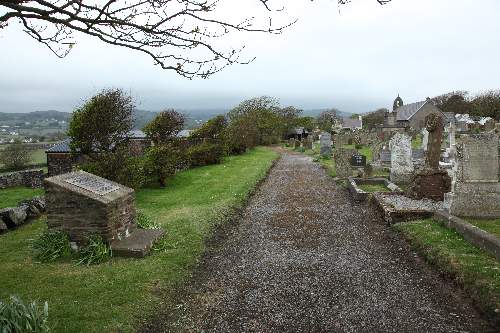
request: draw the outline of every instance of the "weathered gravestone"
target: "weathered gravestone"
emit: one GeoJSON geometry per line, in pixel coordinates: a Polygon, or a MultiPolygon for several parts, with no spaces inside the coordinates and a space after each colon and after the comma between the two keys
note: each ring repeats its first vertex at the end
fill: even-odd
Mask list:
{"type": "Polygon", "coordinates": [[[421,134],[422,132],[422,148],[425,152],[427,150],[428,144],[429,133],[427,129],[425,128],[423,128],[421,134]]]}
{"type": "Polygon", "coordinates": [[[366,156],[356,153],[351,156],[350,162],[351,166],[356,167],[362,167],[366,166],[366,156]]]}
{"type": "Polygon", "coordinates": [[[341,148],[336,148],[338,149],[335,149],[334,155],[336,175],[338,178],[347,178],[351,176],[352,176],[352,168],[350,163],[350,159],[353,153],[349,150],[341,148]]]}
{"type": "Polygon", "coordinates": [[[308,137],[304,139],[304,148],[309,150],[313,149],[313,141],[311,136],[308,136],[308,137]]]}
{"type": "Polygon", "coordinates": [[[294,144],[294,148],[300,148],[301,146],[301,141],[299,140],[295,140],[294,144]]]}
{"type": "Polygon", "coordinates": [[[437,201],[443,201],[445,193],[449,192],[451,188],[451,178],[445,170],[440,169],[439,164],[444,127],[442,118],[435,114],[430,114],[425,119],[429,137],[425,164],[424,168],[418,170],[411,182],[407,192],[408,196],[417,199],[427,198],[437,201]]]}
{"type": "Polygon", "coordinates": [[[477,134],[463,135],[458,139],[456,150],[455,181],[453,185],[452,193],[447,195],[450,205],[450,214],[458,216],[485,218],[500,218],[500,185],[498,177],[498,170],[499,166],[498,155],[498,139],[496,135],[492,133],[486,134],[477,134]]]}
{"type": "Polygon", "coordinates": [[[389,148],[391,152],[391,163],[390,180],[395,183],[408,183],[412,179],[413,175],[414,169],[412,161],[412,156],[411,143],[410,139],[406,134],[396,133],[391,139],[389,144],[389,148]]]}
{"type": "Polygon", "coordinates": [[[327,132],[322,132],[321,136],[320,137],[320,154],[323,156],[331,156],[332,154],[332,145],[331,134],[327,132]]]}
{"type": "Polygon", "coordinates": [[[102,237],[103,241],[110,245],[113,251],[113,255],[122,256],[143,257],[148,253],[154,241],[164,234],[164,230],[149,230],[137,229],[135,222],[136,215],[134,190],[119,184],[83,171],[77,171],[56,176],[45,179],[45,194],[47,209],[47,224],[49,229],[60,230],[67,234],[73,247],[77,248],[86,245],[89,235],[97,235],[102,237]]]}
{"type": "Polygon", "coordinates": [[[391,151],[389,150],[385,147],[384,147],[380,150],[379,155],[380,164],[386,166],[390,166],[391,162],[391,151]]]}

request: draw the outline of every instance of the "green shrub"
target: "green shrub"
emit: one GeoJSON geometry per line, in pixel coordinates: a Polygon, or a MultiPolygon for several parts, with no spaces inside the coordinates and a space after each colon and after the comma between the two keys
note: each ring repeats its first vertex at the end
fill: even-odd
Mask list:
{"type": "Polygon", "coordinates": [[[47,263],[48,262],[53,262],[59,259],[71,256],[71,248],[69,243],[69,239],[66,233],[59,231],[50,231],[48,230],[43,233],[36,239],[34,241],[32,245],[33,253],[33,257],[39,262],[47,263]]]}
{"type": "Polygon", "coordinates": [[[127,149],[118,149],[116,152],[104,153],[100,155],[100,159],[88,162],[82,165],[81,169],[88,172],[132,188],[137,189],[143,186],[147,180],[147,177],[145,169],[145,160],[141,157],[130,157],[127,149]]]}
{"type": "Polygon", "coordinates": [[[137,211],[136,218],[136,223],[139,228],[144,229],[160,229],[160,225],[154,221],[153,222],[152,218],[141,211],[137,211]]]}
{"type": "Polygon", "coordinates": [[[10,302],[5,303],[0,300],[0,331],[3,333],[14,333],[29,332],[40,333],[49,332],[49,328],[47,324],[48,314],[48,303],[45,301],[43,308],[39,308],[35,301],[27,305],[19,298],[15,296],[10,296],[10,302]]]}
{"type": "Polygon", "coordinates": [[[87,245],[79,250],[79,257],[76,261],[76,265],[88,265],[99,264],[108,260],[112,255],[110,247],[106,244],[104,242],[101,236],[97,235],[92,235],[87,238],[88,242],[87,245]]]}
{"type": "Polygon", "coordinates": [[[206,142],[199,144],[195,145],[189,148],[187,153],[190,165],[191,166],[202,166],[206,165],[217,164],[221,162],[224,155],[224,149],[222,145],[206,142]]]}
{"type": "Polygon", "coordinates": [[[169,142],[160,144],[150,147],[147,151],[145,157],[147,174],[158,182],[161,187],[165,187],[168,178],[174,175],[177,170],[183,169],[186,165],[186,158],[184,150],[181,147],[178,142],[169,142]]]}

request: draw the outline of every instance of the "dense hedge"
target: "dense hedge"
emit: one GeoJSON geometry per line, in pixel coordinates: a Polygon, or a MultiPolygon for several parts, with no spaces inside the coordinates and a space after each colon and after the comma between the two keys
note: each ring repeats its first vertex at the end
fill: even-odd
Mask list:
{"type": "Polygon", "coordinates": [[[224,147],[220,144],[214,143],[205,142],[191,146],[188,150],[187,154],[190,166],[201,166],[213,164],[217,164],[221,162],[224,155],[224,147]]]}

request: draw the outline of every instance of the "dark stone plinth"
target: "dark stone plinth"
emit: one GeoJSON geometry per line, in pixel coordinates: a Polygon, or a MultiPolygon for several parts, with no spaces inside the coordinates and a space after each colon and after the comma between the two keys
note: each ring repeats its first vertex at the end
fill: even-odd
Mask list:
{"type": "Polygon", "coordinates": [[[129,236],[121,240],[116,240],[111,243],[111,248],[114,256],[127,257],[140,258],[144,257],[149,254],[154,243],[162,237],[165,233],[165,231],[161,229],[137,229],[129,236]]]}
{"type": "Polygon", "coordinates": [[[435,201],[444,201],[444,194],[451,191],[451,178],[445,170],[440,170],[425,168],[427,169],[420,170],[414,177],[407,191],[407,195],[412,198],[419,200],[425,198],[431,199],[435,201]]]}

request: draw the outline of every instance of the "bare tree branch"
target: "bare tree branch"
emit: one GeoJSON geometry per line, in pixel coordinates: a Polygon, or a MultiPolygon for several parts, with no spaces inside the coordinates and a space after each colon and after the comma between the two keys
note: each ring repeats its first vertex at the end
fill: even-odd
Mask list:
{"type": "MultiPolygon", "coordinates": [[[[258,0],[269,14],[268,24],[256,23],[254,16],[238,21],[217,19],[216,11],[224,0],[0,0],[0,8],[7,11],[0,16],[0,28],[4,27],[12,20],[18,20],[27,34],[47,47],[60,58],[65,57],[76,43],[75,31],[98,39],[108,44],[125,47],[146,54],[152,58],[155,64],[164,69],[172,70],[187,78],[201,77],[206,78],[228,66],[235,63],[246,64],[254,60],[241,60],[241,52],[244,47],[227,50],[221,49],[216,46],[219,40],[233,32],[259,32],[278,34],[297,21],[293,21],[283,25],[273,26],[272,15],[284,8],[273,8],[270,3],[274,0],[258,0]]],[[[338,4],[345,4],[350,0],[338,0],[338,4]]],[[[382,4],[391,0],[376,0],[382,4]]]]}

